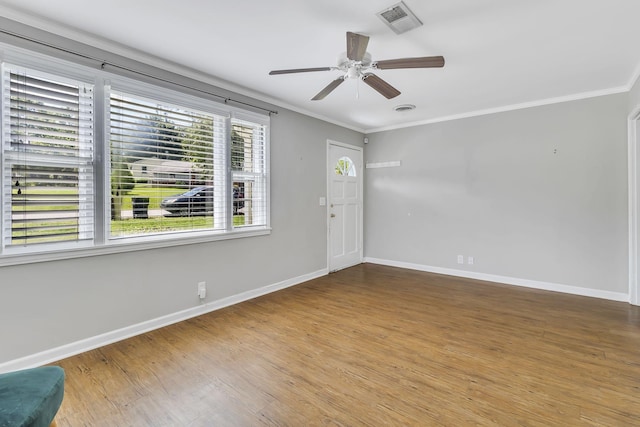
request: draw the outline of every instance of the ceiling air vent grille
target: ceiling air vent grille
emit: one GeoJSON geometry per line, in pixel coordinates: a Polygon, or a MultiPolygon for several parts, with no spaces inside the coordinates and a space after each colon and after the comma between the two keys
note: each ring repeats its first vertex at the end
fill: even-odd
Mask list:
{"type": "Polygon", "coordinates": [[[398,105],[393,108],[396,112],[403,112],[413,110],[417,107],[416,106],[412,104],[401,104],[403,105],[398,105]]]}
{"type": "Polygon", "coordinates": [[[397,34],[401,34],[422,25],[422,23],[411,11],[404,2],[400,2],[378,13],[377,16],[397,34]]]}
{"type": "Polygon", "coordinates": [[[397,6],[390,9],[380,13],[380,14],[387,22],[387,23],[391,24],[397,20],[403,18],[407,16],[407,14],[401,7],[397,6]]]}

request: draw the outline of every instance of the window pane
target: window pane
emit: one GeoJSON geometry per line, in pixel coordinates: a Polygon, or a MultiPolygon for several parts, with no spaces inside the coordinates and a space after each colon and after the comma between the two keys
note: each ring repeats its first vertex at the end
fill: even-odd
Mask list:
{"type": "Polygon", "coordinates": [[[340,158],[337,163],[335,167],[335,173],[338,175],[356,177],[356,172],[355,165],[350,158],[345,156],[340,158]]]}
{"type": "Polygon", "coordinates": [[[266,195],[266,126],[245,121],[235,120],[232,122],[231,143],[231,161],[233,180],[232,179],[234,201],[233,206],[233,223],[234,227],[266,225],[267,210],[266,195]]]}
{"type": "Polygon", "coordinates": [[[5,159],[4,168],[5,186],[3,192],[10,205],[4,205],[4,245],[8,246],[88,240],[93,238],[94,223],[93,176],[93,87],[78,83],[61,81],[54,77],[46,77],[25,70],[17,71],[6,65],[3,75],[3,110],[8,113],[9,120],[5,122],[5,138],[3,146],[5,159]]]}
{"type": "Polygon", "coordinates": [[[226,212],[213,201],[224,197],[224,190],[219,178],[224,172],[216,160],[216,153],[224,140],[224,120],[213,115],[120,93],[112,93],[110,97],[111,161],[111,237],[125,237],[135,235],[224,228],[226,212]]]}

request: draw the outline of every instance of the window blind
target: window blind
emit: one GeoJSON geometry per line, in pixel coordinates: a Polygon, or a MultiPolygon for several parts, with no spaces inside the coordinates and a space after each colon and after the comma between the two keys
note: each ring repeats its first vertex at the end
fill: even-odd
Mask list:
{"type": "Polygon", "coordinates": [[[233,193],[234,201],[233,200],[234,227],[261,226],[267,224],[267,197],[266,192],[267,188],[266,173],[266,126],[248,121],[233,119],[232,123],[231,138],[231,162],[233,193]]]}
{"type": "Polygon", "coordinates": [[[104,75],[94,70],[20,53],[0,65],[0,201],[0,255],[63,253],[75,248],[119,247],[120,243],[168,246],[173,241],[204,241],[269,234],[268,152],[270,120],[268,116],[215,103],[203,98],[124,78],[104,75]],[[96,137],[96,131],[105,138],[96,137]]]}
{"type": "Polygon", "coordinates": [[[224,183],[225,135],[225,118],[211,114],[179,106],[160,103],[156,101],[124,93],[113,91],[110,95],[110,153],[112,209],[111,237],[115,237],[208,229],[225,229],[226,219],[224,183]],[[137,225],[135,219],[145,219],[137,225]]]}
{"type": "Polygon", "coordinates": [[[3,199],[12,201],[3,205],[3,241],[5,247],[92,240],[94,231],[93,120],[93,86],[20,69],[5,64],[2,71],[3,79],[3,181],[3,199]]]}

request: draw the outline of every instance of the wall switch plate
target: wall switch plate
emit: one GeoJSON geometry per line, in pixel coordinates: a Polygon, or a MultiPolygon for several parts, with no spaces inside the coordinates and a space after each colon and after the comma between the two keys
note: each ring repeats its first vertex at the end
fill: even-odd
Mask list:
{"type": "Polygon", "coordinates": [[[206,298],[206,282],[199,282],[198,285],[198,295],[200,299],[202,299],[206,298]]]}
{"type": "Polygon", "coordinates": [[[468,256],[467,260],[467,264],[469,265],[473,265],[474,263],[474,257],[472,256],[468,256]]]}
{"type": "Polygon", "coordinates": [[[458,254],[457,259],[458,264],[464,264],[464,257],[463,255],[459,255],[458,254]]]}
{"type": "Polygon", "coordinates": [[[319,200],[319,205],[322,206],[326,206],[326,198],[324,197],[320,197],[319,200]]]}

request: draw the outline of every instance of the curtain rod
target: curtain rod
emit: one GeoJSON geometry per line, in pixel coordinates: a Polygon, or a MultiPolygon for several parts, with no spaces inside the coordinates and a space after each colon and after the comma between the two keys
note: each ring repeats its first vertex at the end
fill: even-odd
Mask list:
{"type": "Polygon", "coordinates": [[[216,97],[223,100],[225,104],[231,102],[261,110],[267,112],[269,115],[274,114],[278,114],[278,111],[258,106],[253,104],[238,100],[201,89],[195,88],[191,86],[160,77],[107,61],[85,54],[68,49],[46,42],[32,38],[0,28],[0,33],[4,34],[53,49],[96,62],[100,64],[100,69],[104,70],[106,66],[112,67],[135,74],[173,85],[198,92],[204,93],[208,95],[216,97]]]}

